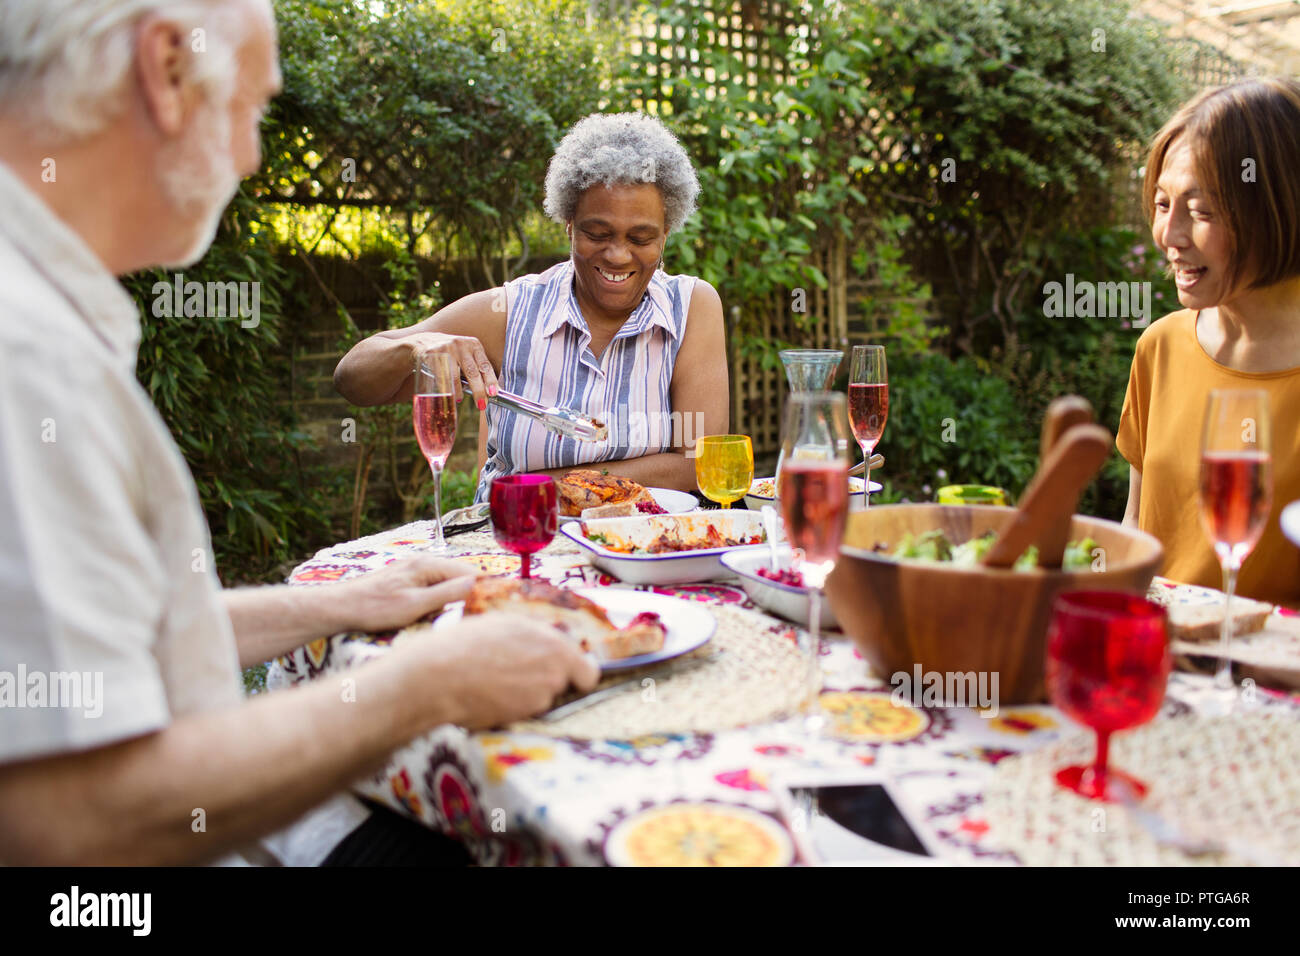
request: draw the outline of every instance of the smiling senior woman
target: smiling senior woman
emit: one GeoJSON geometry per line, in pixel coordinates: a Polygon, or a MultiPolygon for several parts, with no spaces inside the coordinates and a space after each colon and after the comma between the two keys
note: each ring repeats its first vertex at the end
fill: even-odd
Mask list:
{"type": "Polygon", "coordinates": [[[360,406],[406,401],[412,396],[414,362],[428,350],[450,354],[469,382],[480,412],[478,501],[485,500],[492,477],[519,472],[562,472],[592,462],[617,462],[617,473],[646,485],[693,491],[695,484],[694,462],[684,455],[692,437],[728,431],[728,382],[721,300],[713,287],[701,279],[662,272],[664,242],[691,214],[700,186],[681,143],[657,120],[641,113],[594,114],[578,122],[562,140],[548,168],[544,209],[567,227],[571,258],[544,271],[459,299],[413,327],[379,333],[357,344],[336,367],[335,384],[340,393],[360,406]],[[574,408],[608,423],[609,440],[593,444],[555,435],[533,421],[484,402],[498,387],[544,405],[574,408]]]}
{"type": "Polygon", "coordinates": [[[1300,495],[1300,83],[1289,79],[1254,79],[1203,92],[1185,104],[1155,137],[1147,164],[1143,194],[1155,241],[1169,262],[1183,308],[1151,324],[1137,343],[1117,440],[1119,451],[1130,463],[1130,497],[1124,520],[1156,535],[1165,546],[1165,576],[1205,587],[1220,584],[1219,564],[1199,517],[1200,431],[1210,389],[1259,389],[1267,392],[1272,423],[1273,504],[1257,546],[1241,568],[1238,591],[1250,597],[1300,607],[1300,552],[1285,540],[1279,527],[1280,508],[1300,495]]]}

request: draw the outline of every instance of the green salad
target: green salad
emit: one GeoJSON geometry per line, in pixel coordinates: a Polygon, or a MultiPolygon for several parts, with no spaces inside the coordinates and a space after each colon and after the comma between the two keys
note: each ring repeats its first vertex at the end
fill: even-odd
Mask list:
{"type": "MultiPolygon", "coordinates": [[[[953,545],[942,530],[936,529],[917,535],[907,534],[890,555],[892,558],[950,563],[959,567],[973,567],[979,564],[997,538],[993,530],[958,545],[953,545]]],[[[1066,571],[1088,570],[1092,566],[1093,551],[1099,545],[1090,537],[1081,540],[1069,542],[1065,549],[1062,568],[1066,571]]],[[[1038,549],[1031,545],[1014,564],[1012,570],[1032,570],[1038,566],[1038,549]]]]}

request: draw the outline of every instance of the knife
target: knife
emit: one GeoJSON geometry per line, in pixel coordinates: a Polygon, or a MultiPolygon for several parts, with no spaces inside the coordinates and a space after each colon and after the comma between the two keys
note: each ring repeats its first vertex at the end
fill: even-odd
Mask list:
{"type": "Polygon", "coordinates": [[[548,722],[558,721],[603,701],[619,695],[631,689],[640,687],[646,678],[654,678],[661,679],[670,675],[684,673],[716,660],[722,655],[720,651],[704,657],[673,661],[653,670],[642,674],[635,678],[597,690],[553,709],[535,718],[548,722]]]}

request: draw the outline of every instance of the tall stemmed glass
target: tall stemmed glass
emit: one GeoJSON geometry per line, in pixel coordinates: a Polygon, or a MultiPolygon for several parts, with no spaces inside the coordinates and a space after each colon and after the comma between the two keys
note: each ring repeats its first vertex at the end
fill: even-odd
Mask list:
{"type": "MultiPolygon", "coordinates": [[[[879,345],[863,345],[853,347],[848,388],[849,415],[855,437],[861,448],[865,462],[869,460],[883,433],[888,416],[889,402],[887,365],[884,347],[879,345]]],[[[864,469],[863,508],[870,505],[870,467],[864,469]]]]}
{"type": "Polygon", "coordinates": [[[457,406],[461,393],[457,368],[446,354],[427,351],[417,360],[414,378],[413,414],[414,431],[421,450],[433,472],[435,505],[435,538],[428,550],[436,554],[446,554],[447,548],[443,532],[441,508],[441,478],[443,469],[454,444],[457,426],[457,406]]]}
{"type": "Polygon", "coordinates": [[[838,557],[849,506],[848,472],[852,462],[852,433],[848,424],[846,396],[831,392],[791,393],[787,403],[783,432],[782,461],[777,483],[787,537],[793,550],[803,556],[798,568],[809,591],[809,639],[810,727],[821,726],[815,703],[820,690],[820,612],[825,581],[838,557]]]}
{"type": "Polygon", "coordinates": [[[1220,643],[1221,655],[1215,682],[1221,691],[1233,688],[1231,661],[1227,658],[1233,629],[1231,607],[1238,571],[1255,546],[1265,526],[1271,506],[1273,488],[1268,396],[1264,390],[1212,390],[1207,401],[1201,445],[1200,494],[1202,520],[1223,570],[1225,601],[1220,643]]]}

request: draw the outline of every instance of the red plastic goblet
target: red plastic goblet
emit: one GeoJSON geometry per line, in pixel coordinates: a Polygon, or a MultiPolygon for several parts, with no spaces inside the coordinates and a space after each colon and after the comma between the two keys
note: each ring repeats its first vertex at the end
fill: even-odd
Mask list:
{"type": "Polygon", "coordinates": [[[1046,681],[1052,703],[1073,719],[1093,728],[1097,735],[1097,751],[1094,765],[1064,767],[1055,775],[1059,784],[1085,797],[1106,802],[1124,802],[1123,786],[1137,800],[1148,790],[1142,782],[1125,773],[1107,766],[1109,736],[1114,732],[1140,725],[1154,718],[1163,701],[1171,665],[1164,608],[1132,593],[1097,591],[1078,591],[1061,594],[1055,601],[1048,633],[1046,681]]]}
{"type": "Polygon", "coordinates": [[[558,519],[558,491],[553,479],[547,475],[533,474],[522,474],[496,478],[492,482],[489,494],[490,513],[496,540],[503,548],[522,556],[520,577],[530,578],[531,555],[547,546],[556,534],[558,519]]]}

